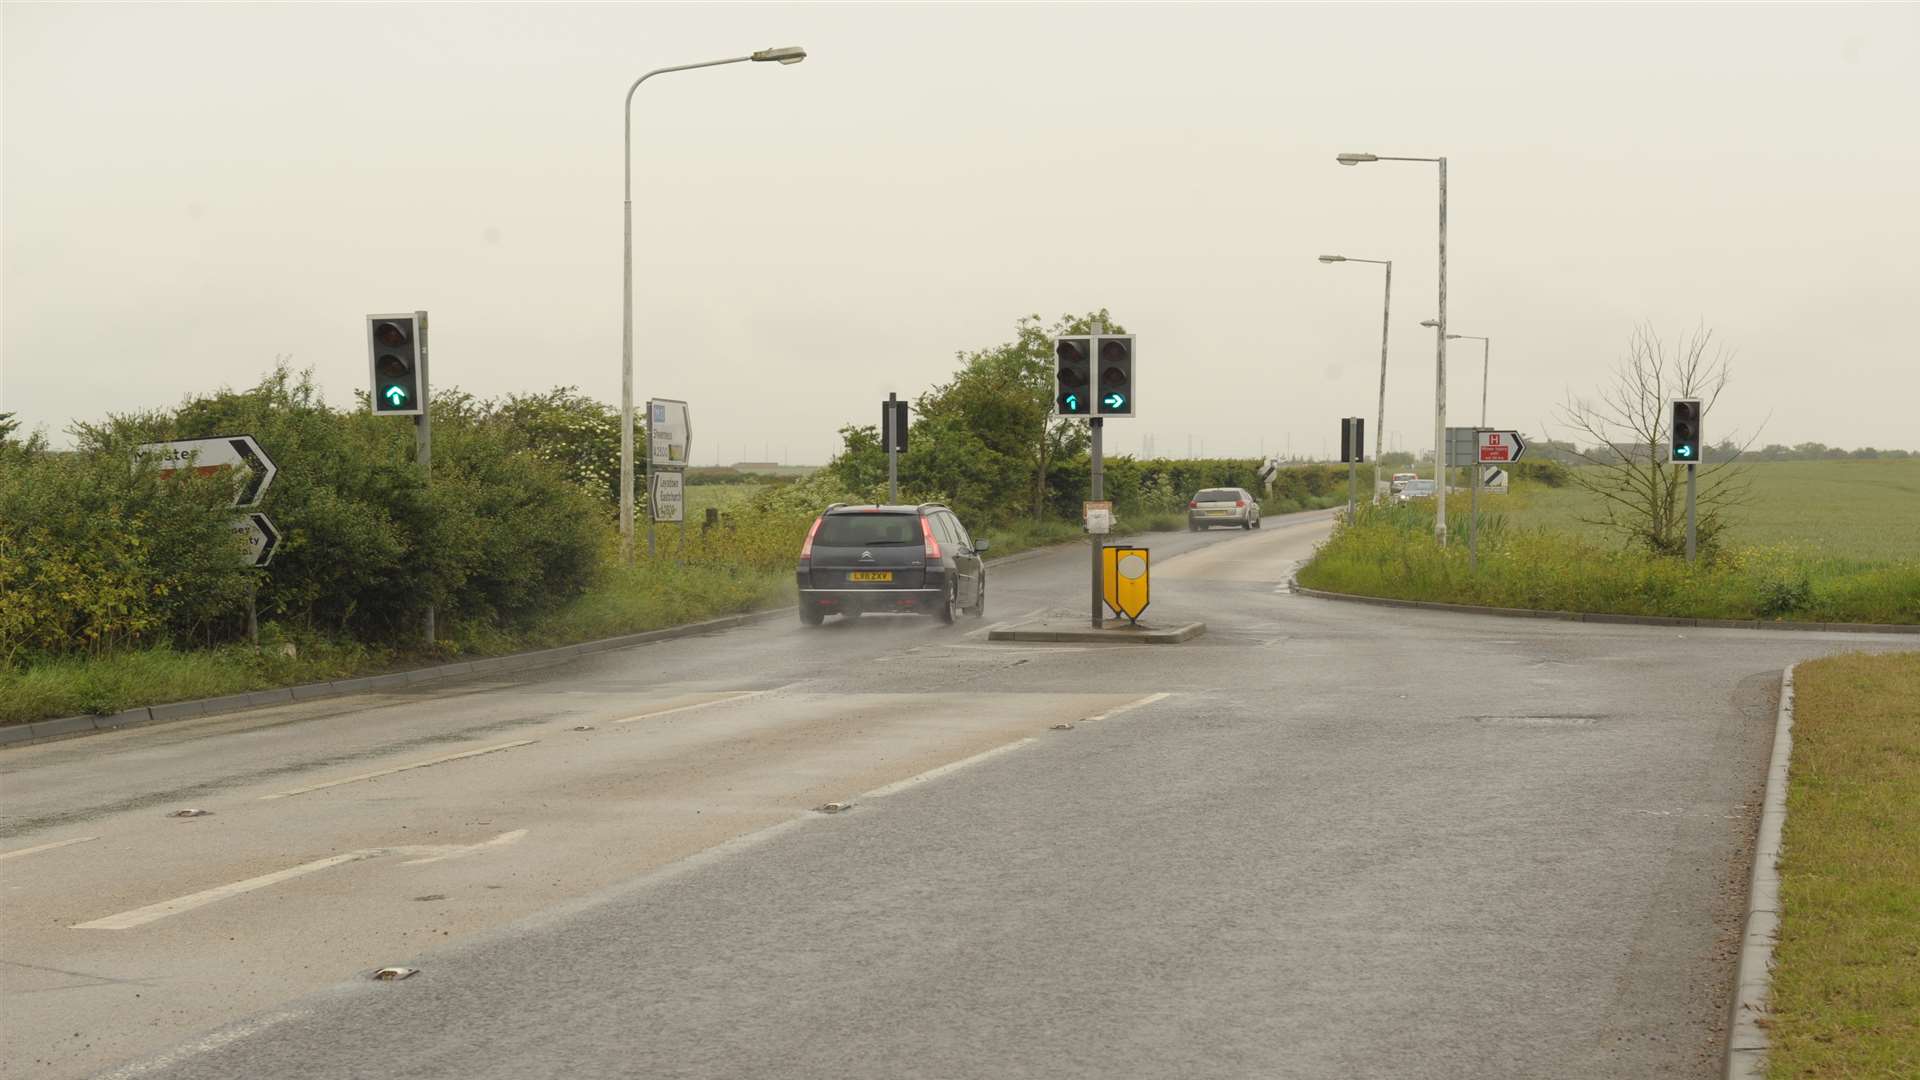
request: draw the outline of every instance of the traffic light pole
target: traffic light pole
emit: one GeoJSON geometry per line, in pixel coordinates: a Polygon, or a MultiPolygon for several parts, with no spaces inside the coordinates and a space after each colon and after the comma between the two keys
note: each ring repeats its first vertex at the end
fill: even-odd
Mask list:
{"type": "MultiPolygon", "coordinates": [[[[1091,566],[1091,628],[1097,630],[1104,627],[1102,576],[1102,555],[1104,535],[1090,532],[1091,566]]],[[[1091,499],[1096,502],[1103,500],[1104,477],[1103,472],[1103,418],[1094,415],[1090,420],[1091,499]]],[[[1096,335],[1103,330],[1103,326],[1095,330],[1096,335]]]]}
{"type": "Polygon", "coordinates": [[[888,472],[888,495],[889,503],[898,504],[897,467],[897,449],[898,441],[895,431],[897,393],[890,392],[884,417],[883,436],[887,450],[888,472]]]}
{"type": "Polygon", "coordinates": [[[1696,559],[1696,466],[1693,462],[1686,465],[1687,473],[1686,506],[1686,527],[1685,548],[1687,561],[1691,563],[1696,559]]]}
{"type": "MultiPolygon", "coordinates": [[[[419,358],[419,388],[421,411],[415,418],[416,446],[416,460],[422,471],[424,483],[431,486],[431,431],[429,379],[429,351],[428,314],[424,311],[416,311],[419,358]]],[[[429,600],[425,610],[423,626],[425,644],[430,648],[435,644],[436,636],[435,618],[436,612],[434,604],[429,600]]]]}

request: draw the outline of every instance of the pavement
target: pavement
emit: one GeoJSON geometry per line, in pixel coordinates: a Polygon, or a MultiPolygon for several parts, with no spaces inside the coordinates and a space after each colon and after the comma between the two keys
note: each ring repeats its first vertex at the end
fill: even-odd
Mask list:
{"type": "Polygon", "coordinates": [[[1909,638],[1501,620],[1294,597],[1284,582],[1331,525],[1323,512],[1268,519],[1261,531],[1152,535],[1155,616],[1207,621],[1207,635],[1170,648],[988,642],[990,628],[1083,610],[1087,556],[1074,548],[990,569],[989,615],[948,627],[915,616],[770,623],[612,652],[505,680],[313,702],[0,751],[0,1074],[9,1077],[834,1077],[1634,1077],[1716,1076],[1779,671],[1790,662],[1848,649],[1912,647],[1909,638]],[[420,969],[403,982],[367,978],[388,964],[420,969]]]}

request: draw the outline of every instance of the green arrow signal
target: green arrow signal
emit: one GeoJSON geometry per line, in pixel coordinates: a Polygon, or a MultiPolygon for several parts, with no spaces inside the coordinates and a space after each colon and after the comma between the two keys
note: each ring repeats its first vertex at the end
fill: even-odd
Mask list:
{"type": "Polygon", "coordinates": [[[1069,394],[1064,398],[1064,402],[1069,412],[1078,412],[1078,398],[1076,394],[1069,394]]]}
{"type": "Polygon", "coordinates": [[[392,406],[398,407],[406,401],[407,393],[402,387],[395,385],[388,388],[382,395],[387,398],[392,406]]]}
{"type": "Polygon", "coordinates": [[[1102,399],[1102,404],[1109,409],[1118,409],[1124,406],[1126,401],[1125,397],[1118,393],[1111,393],[1102,399]]]}

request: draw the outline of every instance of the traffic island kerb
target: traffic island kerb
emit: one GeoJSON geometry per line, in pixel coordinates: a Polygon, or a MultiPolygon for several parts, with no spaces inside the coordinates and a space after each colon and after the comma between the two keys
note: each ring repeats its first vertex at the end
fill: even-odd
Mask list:
{"type": "Polygon", "coordinates": [[[1181,624],[1158,625],[1115,619],[1106,620],[1101,628],[1095,629],[1089,625],[1090,620],[1070,620],[1062,618],[1037,620],[993,629],[988,634],[988,641],[1001,642],[1155,644],[1176,644],[1196,638],[1206,631],[1206,623],[1197,621],[1181,624]]]}

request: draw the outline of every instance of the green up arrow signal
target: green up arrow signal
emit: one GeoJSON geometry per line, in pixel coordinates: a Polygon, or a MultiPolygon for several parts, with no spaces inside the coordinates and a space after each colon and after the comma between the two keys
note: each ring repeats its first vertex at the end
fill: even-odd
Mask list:
{"type": "Polygon", "coordinates": [[[1109,409],[1118,409],[1124,406],[1126,400],[1123,395],[1116,393],[1111,393],[1102,399],[1102,404],[1109,409]]]}
{"type": "Polygon", "coordinates": [[[1079,405],[1077,394],[1070,394],[1065,397],[1064,402],[1069,412],[1077,412],[1079,405]]]}
{"type": "Polygon", "coordinates": [[[383,392],[383,396],[387,398],[392,406],[398,407],[406,401],[407,393],[402,387],[395,385],[388,388],[383,392]]]}

